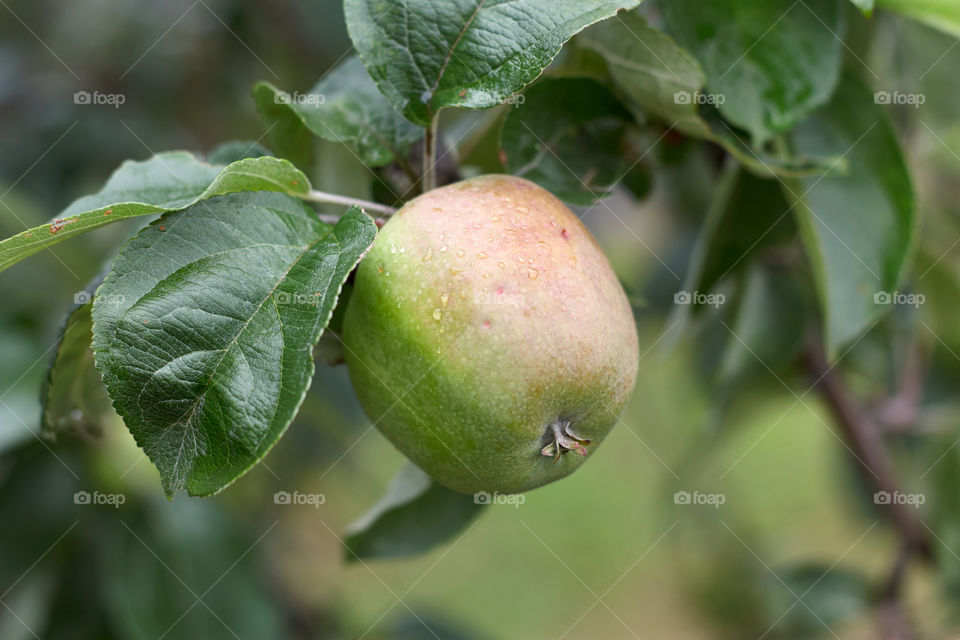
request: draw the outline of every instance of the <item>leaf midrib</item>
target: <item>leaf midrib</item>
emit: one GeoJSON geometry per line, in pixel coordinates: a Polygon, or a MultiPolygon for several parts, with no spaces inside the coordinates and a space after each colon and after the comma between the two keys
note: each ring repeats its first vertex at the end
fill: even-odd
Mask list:
{"type": "MultiPolygon", "coordinates": [[[[320,242],[333,233],[333,228],[329,228],[326,233],[319,236],[305,248],[291,263],[287,269],[281,274],[276,283],[245,322],[222,350],[219,358],[188,413],[163,429],[160,433],[161,437],[178,424],[182,424],[193,429],[191,423],[199,404],[211,387],[226,354],[230,351],[247,328],[252,320],[268,301],[272,299],[277,289],[286,279],[290,272],[316,244],[320,242]]],[[[174,472],[178,467],[182,456],[184,438],[181,442],[177,456],[173,463],[174,472]]],[[[186,268],[201,260],[218,254],[210,254],[185,264],[180,269],[186,268]]],[[[152,375],[138,393],[137,400],[138,404],[146,386],[153,377],[152,375]]],[[[249,245],[234,250],[248,249],[255,246],[269,246],[267,245],[249,245]]],[[[277,404],[274,408],[274,415],[276,414],[277,404]]]]}

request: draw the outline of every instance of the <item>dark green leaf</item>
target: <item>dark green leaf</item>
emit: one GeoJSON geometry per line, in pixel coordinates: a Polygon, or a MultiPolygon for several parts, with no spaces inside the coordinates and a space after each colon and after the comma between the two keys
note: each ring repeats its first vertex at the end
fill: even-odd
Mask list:
{"type": "Polygon", "coordinates": [[[24,231],[0,242],[0,271],[25,258],[63,240],[111,223],[132,217],[179,210],[210,197],[240,191],[275,191],[303,195],[311,189],[307,177],[286,160],[270,157],[245,159],[225,167],[206,163],[186,151],[162,152],[143,162],[127,161],[112,175],[100,192],[75,200],[51,223],[24,231]]]}
{"type": "Polygon", "coordinates": [[[486,2],[482,0],[457,0],[445,2],[426,0],[345,0],[345,10],[349,34],[366,67],[384,95],[410,121],[427,127],[438,110],[445,107],[485,108],[497,105],[535,79],[550,62],[569,38],[586,26],[615,14],[618,9],[635,7],[640,0],[513,0],[509,2],[486,2]]]}
{"type": "Polygon", "coordinates": [[[307,131],[326,140],[353,143],[360,159],[368,166],[382,166],[394,161],[405,163],[413,145],[424,136],[424,129],[411,123],[399,114],[380,92],[358,58],[350,57],[320,80],[309,92],[291,94],[281,91],[269,83],[260,83],[254,87],[254,97],[261,115],[276,135],[274,139],[280,148],[297,147],[307,131]]]}
{"type": "Polygon", "coordinates": [[[805,565],[777,571],[778,579],[770,576],[768,580],[768,617],[777,622],[769,632],[772,637],[799,640],[830,637],[835,628],[869,612],[871,606],[869,581],[859,573],[836,566],[805,565]]]}
{"type": "Polygon", "coordinates": [[[706,77],[698,61],[666,35],[650,26],[642,16],[635,12],[628,12],[586,30],[578,39],[582,44],[599,52],[605,59],[613,81],[630,100],[634,108],[642,113],[658,117],[685,134],[718,143],[757,174],[802,175],[819,174],[836,163],[834,159],[798,158],[776,158],[761,150],[754,149],[718,117],[710,117],[699,104],[706,77]]]}
{"type": "Polygon", "coordinates": [[[798,353],[805,336],[803,297],[791,273],[785,269],[766,268],[756,262],[744,276],[734,321],[726,327],[730,334],[718,373],[719,381],[725,384],[735,384],[756,373],[778,375],[776,371],[798,353]]]}
{"type": "Polygon", "coordinates": [[[759,178],[734,163],[726,169],[712,207],[705,221],[684,285],[686,292],[710,292],[721,279],[749,266],[755,256],[775,245],[788,242],[793,238],[796,229],[780,181],[759,178]]]}
{"type": "Polygon", "coordinates": [[[845,0],[811,0],[796,3],[766,2],[742,2],[738,0],[716,0],[706,3],[695,0],[669,0],[660,4],[669,27],[679,43],[695,55],[707,75],[706,87],[722,114],[731,122],[749,132],[758,147],[778,133],[788,131],[812,111],[829,100],[839,80],[842,60],[845,0]]]}
{"type": "Polygon", "coordinates": [[[615,19],[603,22],[584,31],[578,38],[579,43],[597,51],[606,59],[610,75],[643,113],[654,115],[684,131],[699,131],[703,128],[693,96],[703,88],[706,78],[697,60],[665,34],[650,26],[640,14],[635,11],[621,14],[615,19]],[[691,100],[683,100],[682,96],[691,96],[691,100]]]}
{"type": "Polygon", "coordinates": [[[381,557],[394,557],[421,553],[447,541],[459,532],[480,512],[485,504],[478,504],[474,497],[448,489],[438,484],[412,463],[408,463],[391,482],[384,497],[362,518],[350,526],[345,542],[348,560],[381,557]]]}
{"type": "Polygon", "coordinates": [[[182,501],[177,503],[152,506],[124,518],[109,530],[107,539],[99,547],[98,557],[102,579],[102,597],[113,625],[126,640],[155,640],[159,638],[202,638],[211,640],[249,638],[272,640],[286,637],[278,607],[257,568],[256,537],[242,535],[239,523],[229,519],[211,502],[182,501]]]}
{"type": "Polygon", "coordinates": [[[472,629],[470,623],[463,620],[451,619],[447,616],[439,616],[433,613],[426,613],[422,611],[404,611],[395,619],[386,621],[386,632],[371,640],[424,640],[424,638],[441,638],[445,640],[476,640],[487,637],[480,635],[472,629]]]}
{"type": "Polygon", "coordinates": [[[960,5],[954,0],[877,0],[877,5],[885,9],[899,12],[914,19],[939,29],[956,37],[960,38],[960,5]]]}
{"type": "Polygon", "coordinates": [[[92,332],[92,321],[91,312],[94,293],[101,282],[102,276],[75,295],[75,305],[66,317],[41,396],[42,408],[42,429],[44,434],[53,437],[64,431],[73,431],[89,434],[97,434],[104,417],[112,413],[110,401],[94,363],[91,346],[92,332]]]}
{"type": "Polygon", "coordinates": [[[163,217],[140,232],[122,251],[94,301],[94,344],[96,362],[115,406],[138,442],[159,469],[168,495],[185,488],[192,496],[217,493],[259,461],[282,434],[298,410],[314,371],[311,351],[329,319],[344,281],[373,241],[377,229],[372,219],[354,206],[333,228],[318,221],[312,210],[293,197],[274,193],[243,193],[224,196],[163,217]]]}
{"type": "Polygon", "coordinates": [[[790,180],[785,183],[786,196],[796,205],[794,210],[815,275],[825,319],[825,341],[831,353],[870,325],[879,314],[890,307],[883,303],[882,294],[895,292],[905,265],[914,232],[914,202],[912,186],[897,140],[882,108],[874,104],[873,95],[856,77],[846,76],[831,104],[799,127],[794,137],[794,144],[805,154],[844,154],[849,158],[850,175],[790,180]]]}
{"type": "Polygon", "coordinates": [[[586,205],[609,194],[628,167],[623,159],[624,136],[632,118],[609,89],[593,80],[580,78],[546,79],[531,87],[506,117],[500,135],[500,144],[506,158],[506,167],[510,172],[538,183],[561,199],[575,204],[586,205]]]}

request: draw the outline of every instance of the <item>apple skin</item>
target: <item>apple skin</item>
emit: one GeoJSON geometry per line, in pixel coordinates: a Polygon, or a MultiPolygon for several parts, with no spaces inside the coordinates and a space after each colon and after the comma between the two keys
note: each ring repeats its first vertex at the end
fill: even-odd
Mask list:
{"type": "Polygon", "coordinates": [[[573,433],[593,442],[579,453],[593,452],[617,421],[635,383],[638,363],[638,341],[633,315],[624,292],[600,247],[570,210],[547,191],[530,181],[507,175],[484,175],[430,191],[405,204],[383,227],[373,247],[360,264],[343,326],[347,366],[359,401],[372,422],[403,453],[442,485],[461,492],[519,493],[565,477],[585,461],[584,455],[554,455],[541,451],[552,443],[551,425],[569,423],[573,433]]]}

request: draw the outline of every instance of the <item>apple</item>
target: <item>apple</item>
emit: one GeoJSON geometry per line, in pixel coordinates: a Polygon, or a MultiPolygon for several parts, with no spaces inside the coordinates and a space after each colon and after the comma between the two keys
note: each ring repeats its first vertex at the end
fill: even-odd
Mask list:
{"type": "Polygon", "coordinates": [[[344,321],[345,360],[359,401],[374,425],[405,455],[443,485],[462,492],[520,493],[561,478],[576,470],[616,424],[635,383],[638,361],[638,342],[634,319],[626,296],[602,250],[573,213],[549,192],[528,180],[506,175],[483,175],[427,192],[404,205],[383,227],[373,247],[360,264],[344,321]]]}

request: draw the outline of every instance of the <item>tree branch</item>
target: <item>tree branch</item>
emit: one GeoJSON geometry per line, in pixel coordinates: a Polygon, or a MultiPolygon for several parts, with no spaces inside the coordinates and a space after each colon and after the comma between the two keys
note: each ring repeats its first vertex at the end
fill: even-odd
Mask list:
{"type": "MultiPolygon", "coordinates": [[[[815,384],[842,430],[851,447],[861,462],[860,471],[867,483],[879,492],[885,492],[892,496],[899,491],[901,486],[896,477],[892,463],[884,441],[881,427],[855,403],[840,374],[828,363],[820,341],[816,339],[807,350],[807,364],[815,380],[815,384]]],[[[917,553],[926,558],[931,557],[931,547],[921,524],[907,506],[891,500],[888,504],[881,505],[895,527],[910,553],[917,553]]]]}

